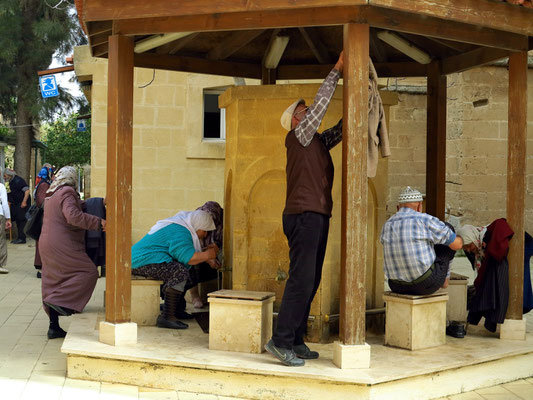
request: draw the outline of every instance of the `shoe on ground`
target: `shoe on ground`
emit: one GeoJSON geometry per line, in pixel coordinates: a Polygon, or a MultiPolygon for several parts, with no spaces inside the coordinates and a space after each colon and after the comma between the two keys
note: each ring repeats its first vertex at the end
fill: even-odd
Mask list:
{"type": "Polygon", "coordinates": [[[39,271],[37,271],[36,276],[37,278],[41,279],[42,275],[41,277],[41,272],[39,271]]]}
{"type": "Polygon", "coordinates": [[[49,328],[47,335],[48,339],[64,338],[66,336],[66,332],[62,329],[60,328],[56,329],[52,328],[49,328]]]}
{"type": "Polygon", "coordinates": [[[45,302],[43,303],[52,309],[54,309],[59,315],[64,316],[68,316],[72,315],[72,311],[70,310],[57,305],[54,305],[50,303],[45,302]]]}
{"type": "Polygon", "coordinates": [[[178,329],[187,329],[188,325],[182,322],[178,321],[174,321],[165,319],[162,315],[159,315],[157,319],[156,326],[161,327],[159,328],[178,329]]]}
{"type": "Polygon", "coordinates": [[[192,319],[195,317],[191,314],[186,312],[187,311],[181,310],[177,310],[175,314],[176,318],[181,319],[192,319]]]}
{"type": "Polygon", "coordinates": [[[310,350],[310,348],[304,343],[305,344],[297,345],[293,346],[294,353],[295,353],[298,358],[305,359],[318,359],[319,357],[319,353],[315,351],[310,350]]]}
{"type": "Polygon", "coordinates": [[[26,242],[26,240],[18,239],[15,240],[10,243],[15,244],[25,244],[26,242]]]}
{"type": "Polygon", "coordinates": [[[0,267],[0,274],[5,274],[9,273],[9,270],[8,269],[4,267],[0,267]]]}
{"type": "Polygon", "coordinates": [[[267,351],[275,357],[285,365],[294,367],[301,366],[305,366],[305,361],[302,359],[297,357],[293,349],[286,349],[275,346],[275,345],[272,339],[270,339],[265,346],[265,350],[267,351]]]}
{"type": "Polygon", "coordinates": [[[453,320],[448,327],[446,329],[446,334],[453,337],[458,338],[464,338],[466,334],[466,332],[465,328],[463,324],[455,323],[453,320]]]}

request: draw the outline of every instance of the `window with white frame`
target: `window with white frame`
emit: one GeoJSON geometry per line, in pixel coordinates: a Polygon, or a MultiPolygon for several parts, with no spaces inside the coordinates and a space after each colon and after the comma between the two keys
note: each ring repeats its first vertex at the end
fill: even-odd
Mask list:
{"type": "Polygon", "coordinates": [[[203,96],[203,140],[225,140],[225,109],[218,106],[218,99],[225,89],[204,89],[203,96]]]}

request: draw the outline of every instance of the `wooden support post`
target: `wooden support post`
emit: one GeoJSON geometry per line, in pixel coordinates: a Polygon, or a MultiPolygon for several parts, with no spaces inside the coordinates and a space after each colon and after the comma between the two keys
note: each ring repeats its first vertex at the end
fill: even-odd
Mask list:
{"type": "Polygon", "coordinates": [[[367,167],[368,119],[369,41],[369,26],[361,24],[346,24],[344,28],[344,59],[343,104],[342,179],[341,249],[340,329],[340,341],[346,345],[361,345],[365,343],[365,313],[366,307],[365,284],[365,273],[367,253],[367,204],[368,200],[367,167]]]}
{"type": "Polygon", "coordinates": [[[132,171],[132,156],[133,82],[134,65],[133,38],[119,35],[109,36],[108,87],[107,178],[107,195],[106,284],[106,322],[114,324],[130,321],[131,307],[131,226],[132,210],[131,203],[132,171]]]}
{"type": "Polygon", "coordinates": [[[514,232],[514,237],[510,242],[508,258],[509,266],[509,302],[506,319],[522,320],[523,302],[523,281],[525,210],[526,170],[527,116],[527,70],[528,56],[527,52],[519,52],[510,54],[509,61],[508,137],[507,188],[507,220],[514,232]]]}
{"type": "Polygon", "coordinates": [[[445,208],[445,189],[446,167],[446,137],[447,97],[446,76],[441,74],[441,64],[437,61],[433,61],[428,65],[427,94],[427,143],[426,166],[426,212],[439,218],[440,220],[444,220],[445,208]]]}
{"type": "Polygon", "coordinates": [[[264,85],[275,85],[276,83],[277,70],[275,69],[270,69],[263,66],[262,69],[262,73],[261,84],[264,85]]]}

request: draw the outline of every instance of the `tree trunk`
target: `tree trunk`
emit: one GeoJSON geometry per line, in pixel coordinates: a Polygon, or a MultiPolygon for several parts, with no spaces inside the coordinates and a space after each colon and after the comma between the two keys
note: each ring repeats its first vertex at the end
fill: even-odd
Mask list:
{"type": "Polygon", "coordinates": [[[17,106],[16,127],[16,141],[14,157],[14,168],[18,176],[22,177],[25,181],[29,183],[31,159],[31,143],[33,135],[32,119],[28,110],[26,107],[22,96],[19,96],[17,106]]]}

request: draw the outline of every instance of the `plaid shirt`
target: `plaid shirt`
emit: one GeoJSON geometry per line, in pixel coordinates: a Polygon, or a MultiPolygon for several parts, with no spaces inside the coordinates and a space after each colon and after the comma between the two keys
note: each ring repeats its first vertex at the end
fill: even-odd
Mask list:
{"type": "Polygon", "coordinates": [[[433,245],[440,244],[449,245],[455,240],[456,234],[437,218],[427,214],[418,212],[403,206],[397,213],[387,220],[383,227],[380,238],[384,251],[384,270],[385,278],[410,282],[424,274],[434,262],[436,257],[433,245]]]}
{"type": "MultiPolygon", "coordinates": [[[[295,135],[302,146],[307,147],[311,142],[319,127],[326,112],[341,75],[339,71],[332,69],[324,81],[319,89],[312,105],[308,109],[305,116],[295,128],[295,135]]],[[[342,140],[342,119],[337,125],[323,132],[319,137],[329,151],[342,140]]]]}

